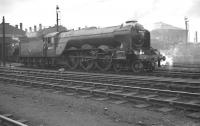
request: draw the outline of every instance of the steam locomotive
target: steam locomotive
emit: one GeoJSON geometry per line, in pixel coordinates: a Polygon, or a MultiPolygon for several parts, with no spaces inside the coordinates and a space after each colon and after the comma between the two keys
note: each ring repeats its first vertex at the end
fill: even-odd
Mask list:
{"type": "Polygon", "coordinates": [[[162,55],[155,49],[151,48],[150,37],[150,32],[141,25],[135,21],[127,21],[126,23],[118,26],[116,26],[101,28],[91,27],[78,30],[74,30],[59,32],[55,32],[47,34],[41,37],[33,38],[29,38],[29,40],[24,42],[20,42],[19,49],[19,62],[29,66],[35,65],[40,66],[45,66],[58,65],[64,67],[68,69],[73,70],[80,68],[86,71],[97,69],[104,72],[110,70],[111,68],[115,71],[118,72],[125,69],[131,70],[134,72],[150,71],[154,70],[156,66],[160,61],[164,59],[162,55]]]}

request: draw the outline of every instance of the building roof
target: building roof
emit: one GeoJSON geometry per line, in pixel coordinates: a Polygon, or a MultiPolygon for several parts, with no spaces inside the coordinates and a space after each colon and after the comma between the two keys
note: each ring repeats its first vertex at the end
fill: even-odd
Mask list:
{"type": "MultiPolygon", "coordinates": [[[[25,31],[24,31],[13,26],[8,23],[5,23],[5,35],[6,37],[10,37],[14,36],[17,37],[21,37],[25,36],[25,31]]],[[[3,26],[1,22],[0,27],[0,37],[2,37],[3,29],[2,31],[3,26]]]]}
{"type": "MultiPolygon", "coordinates": [[[[57,31],[57,27],[55,26],[51,27],[38,30],[40,31],[32,32],[28,32],[25,34],[29,37],[40,37],[46,35],[50,33],[53,33],[57,31]]],[[[60,25],[59,27],[58,25],[58,29],[59,31],[63,31],[67,30],[65,27],[60,25]]]]}
{"type": "Polygon", "coordinates": [[[157,29],[164,29],[177,30],[186,30],[178,27],[176,27],[172,25],[161,22],[156,22],[154,25],[154,30],[157,29]]]}

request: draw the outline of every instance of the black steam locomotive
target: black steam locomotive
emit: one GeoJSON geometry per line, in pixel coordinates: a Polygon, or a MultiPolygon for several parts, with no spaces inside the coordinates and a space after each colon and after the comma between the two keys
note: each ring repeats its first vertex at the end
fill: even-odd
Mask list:
{"type": "Polygon", "coordinates": [[[41,37],[33,38],[29,38],[29,40],[24,42],[20,42],[19,47],[19,62],[29,66],[35,65],[40,66],[45,66],[58,65],[66,68],[72,70],[76,69],[81,68],[86,71],[97,69],[101,71],[107,71],[111,69],[111,68],[118,72],[124,69],[128,69],[134,71],[132,72],[150,71],[154,70],[156,66],[163,58],[157,50],[151,48],[150,37],[150,32],[141,25],[135,21],[127,21],[126,23],[118,26],[109,27],[101,28],[91,27],[78,30],[73,30],[61,32],[56,32],[47,34],[41,37]]]}

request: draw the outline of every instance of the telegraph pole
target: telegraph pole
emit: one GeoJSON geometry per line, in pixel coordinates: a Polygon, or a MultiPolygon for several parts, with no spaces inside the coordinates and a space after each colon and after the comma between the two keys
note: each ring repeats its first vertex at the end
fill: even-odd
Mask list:
{"type": "Polygon", "coordinates": [[[198,42],[198,32],[196,30],[195,35],[195,40],[197,44],[198,42]]]}
{"type": "Polygon", "coordinates": [[[59,30],[59,20],[60,20],[58,16],[59,10],[59,6],[57,4],[56,9],[56,23],[57,33],[59,30]]]}
{"type": "Polygon", "coordinates": [[[6,63],[5,62],[5,19],[3,15],[2,26],[2,31],[3,29],[2,34],[2,41],[3,39],[2,44],[2,59],[3,65],[4,67],[6,63]]]}
{"type": "Polygon", "coordinates": [[[189,21],[187,17],[184,18],[185,22],[186,34],[186,45],[188,42],[188,23],[189,21]]]}

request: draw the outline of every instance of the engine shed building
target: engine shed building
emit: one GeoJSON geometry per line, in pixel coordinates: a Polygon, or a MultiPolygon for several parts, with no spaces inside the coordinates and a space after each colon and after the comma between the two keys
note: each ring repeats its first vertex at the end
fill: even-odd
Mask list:
{"type": "MultiPolygon", "coordinates": [[[[12,51],[14,51],[13,46],[14,48],[14,44],[19,44],[19,42],[24,40],[26,37],[26,32],[22,30],[22,23],[20,23],[20,28],[18,28],[18,25],[14,26],[10,25],[9,23],[5,23],[5,59],[8,60],[7,56],[8,57],[11,53],[15,53],[12,51]]],[[[0,61],[2,58],[2,51],[3,35],[3,26],[1,22],[0,27],[0,61]]]]}
{"type": "MultiPolygon", "coordinates": [[[[41,24],[40,23],[40,27],[38,31],[36,25],[33,32],[32,30],[31,32],[31,28],[29,32],[26,32],[27,37],[30,38],[37,37],[41,37],[47,34],[52,33],[57,31],[57,26],[55,25],[56,26],[51,26],[47,28],[42,28],[41,24]]],[[[60,25],[59,24],[58,29],[59,32],[63,31],[67,31],[67,27],[66,29],[64,26],[60,25]]]]}
{"type": "Polygon", "coordinates": [[[175,46],[177,44],[181,43],[185,43],[186,41],[186,30],[181,28],[176,27],[162,22],[158,22],[154,24],[154,28],[151,32],[151,42],[153,47],[159,49],[169,49],[171,47],[175,46]]]}

